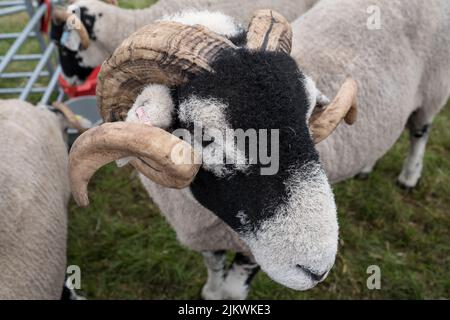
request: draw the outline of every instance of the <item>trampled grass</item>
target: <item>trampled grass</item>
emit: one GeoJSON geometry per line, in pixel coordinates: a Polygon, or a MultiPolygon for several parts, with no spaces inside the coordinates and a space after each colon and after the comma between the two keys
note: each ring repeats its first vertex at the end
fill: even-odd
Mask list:
{"type": "MultiPolygon", "coordinates": [[[[400,190],[394,183],[400,171],[408,146],[406,133],[397,143],[379,162],[368,180],[362,181],[352,179],[333,186],[339,210],[340,236],[340,249],[334,268],[325,282],[306,292],[296,292],[276,284],[263,273],[259,273],[255,279],[250,295],[251,299],[373,299],[450,298],[450,129],[450,103],[434,122],[426,155],[423,176],[418,187],[410,193],[400,190]],[[367,275],[366,270],[369,265],[378,265],[381,269],[381,290],[369,290],[366,285],[367,275]]],[[[206,278],[206,272],[199,254],[182,247],[177,241],[174,231],[166,223],[150,200],[131,169],[108,165],[96,174],[90,185],[91,206],[81,210],[71,201],[70,212],[68,263],[79,265],[82,270],[82,292],[90,299],[164,299],[199,299],[201,288],[206,278]]],[[[133,1],[129,0],[120,3],[129,7],[142,7],[152,1],[133,1]]],[[[0,21],[1,30],[12,22],[0,21]]],[[[6,48],[0,43],[1,54],[6,48]]]]}

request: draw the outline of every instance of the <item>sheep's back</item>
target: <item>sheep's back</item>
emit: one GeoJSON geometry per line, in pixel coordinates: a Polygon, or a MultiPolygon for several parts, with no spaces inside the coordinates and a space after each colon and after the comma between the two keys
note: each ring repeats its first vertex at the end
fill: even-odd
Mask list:
{"type": "Polygon", "coordinates": [[[171,13],[186,9],[195,9],[215,11],[219,11],[232,17],[237,21],[246,24],[248,23],[253,12],[259,9],[272,9],[281,13],[288,21],[292,21],[312,7],[318,0],[298,0],[294,1],[290,0],[249,0],[245,1],[235,0],[230,0],[226,1],[222,0],[192,0],[188,1],[184,0],[160,0],[152,7],[156,12],[160,12],[164,14],[171,13]]]}
{"type": "Polygon", "coordinates": [[[0,179],[0,299],[59,299],[63,285],[66,261],[66,247],[67,203],[70,195],[67,171],[67,151],[57,117],[46,110],[40,110],[30,104],[15,100],[0,101],[0,146],[1,150],[0,179]]]}
{"type": "Polygon", "coordinates": [[[331,181],[336,182],[350,177],[356,174],[365,166],[370,165],[386,153],[399,138],[411,113],[421,107],[437,110],[442,107],[449,93],[450,77],[449,69],[450,45],[449,32],[443,34],[443,30],[449,29],[448,9],[450,5],[444,1],[436,1],[348,0],[339,1],[323,0],[292,24],[294,32],[292,54],[304,71],[316,80],[318,88],[332,99],[346,77],[354,77],[358,84],[358,120],[353,126],[342,125],[329,137],[317,146],[331,181]],[[368,9],[372,4],[380,8],[381,29],[370,30],[367,25],[369,16],[368,9]]]}

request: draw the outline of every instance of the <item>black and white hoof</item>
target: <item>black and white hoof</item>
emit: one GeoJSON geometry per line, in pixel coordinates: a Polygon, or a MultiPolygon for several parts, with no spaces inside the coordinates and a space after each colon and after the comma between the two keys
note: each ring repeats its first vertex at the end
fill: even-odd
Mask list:
{"type": "Polygon", "coordinates": [[[212,288],[207,282],[202,289],[201,295],[201,299],[204,300],[225,300],[222,290],[219,288],[212,288]]]}
{"type": "Polygon", "coordinates": [[[408,125],[410,133],[410,146],[408,154],[404,162],[402,170],[399,176],[398,175],[397,185],[404,190],[410,192],[417,186],[422,174],[424,156],[429,134],[429,130],[431,119],[423,119],[419,113],[414,113],[410,118],[408,125]]]}
{"type": "Polygon", "coordinates": [[[226,260],[225,251],[208,251],[201,253],[203,254],[204,262],[207,268],[208,276],[206,284],[202,287],[201,298],[205,300],[221,300],[223,295],[222,291],[224,278],[225,278],[227,270],[226,269],[226,260]]]}
{"type": "Polygon", "coordinates": [[[73,300],[86,300],[86,298],[77,294],[75,290],[69,287],[67,283],[65,283],[63,287],[63,289],[60,300],[66,301],[73,300]]]}
{"type": "Polygon", "coordinates": [[[411,166],[411,162],[408,158],[401,173],[397,179],[397,184],[401,189],[409,192],[413,190],[418,184],[421,177],[422,169],[422,158],[411,166]]]}
{"type": "Polygon", "coordinates": [[[202,290],[201,297],[205,300],[245,300],[247,297],[251,281],[259,270],[259,266],[246,256],[242,254],[237,253],[230,267],[226,268],[225,258],[225,254],[222,250],[217,252],[204,252],[203,255],[208,271],[208,279],[202,290]]]}

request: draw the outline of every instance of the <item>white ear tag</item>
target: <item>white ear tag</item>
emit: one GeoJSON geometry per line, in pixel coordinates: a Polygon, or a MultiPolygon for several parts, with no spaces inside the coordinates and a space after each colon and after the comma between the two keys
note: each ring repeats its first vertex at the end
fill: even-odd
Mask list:
{"type": "Polygon", "coordinates": [[[81,41],[80,37],[77,32],[72,30],[67,30],[69,31],[64,31],[60,41],[63,46],[72,51],[78,51],[79,47],[80,47],[81,41]]]}

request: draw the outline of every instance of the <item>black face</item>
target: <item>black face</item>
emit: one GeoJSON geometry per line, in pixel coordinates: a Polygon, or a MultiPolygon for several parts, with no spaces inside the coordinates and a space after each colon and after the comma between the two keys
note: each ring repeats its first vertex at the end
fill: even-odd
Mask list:
{"type": "MultiPolygon", "coordinates": [[[[202,168],[191,185],[191,190],[195,198],[203,205],[215,213],[235,230],[242,231],[255,230],[261,221],[273,215],[275,208],[287,198],[285,183],[292,170],[310,162],[318,162],[318,156],[308,130],[306,118],[309,106],[308,95],[303,85],[303,75],[299,70],[296,63],[290,56],[281,53],[251,52],[244,49],[225,53],[211,65],[215,73],[206,73],[198,75],[176,91],[178,100],[181,106],[183,101],[193,95],[202,98],[214,97],[227,105],[224,111],[228,125],[234,129],[279,129],[279,171],[274,175],[260,175],[262,164],[252,164],[246,172],[236,171],[231,175],[224,178],[202,168]],[[242,221],[236,214],[241,211],[245,212],[249,221],[243,226],[242,221]]],[[[179,127],[184,127],[192,131],[192,123],[179,123],[179,127]]],[[[248,145],[244,153],[248,159],[248,145]]]]}
{"type": "MultiPolygon", "coordinates": [[[[50,38],[57,44],[60,63],[64,74],[66,78],[76,79],[76,81],[80,83],[84,82],[94,69],[90,67],[85,67],[81,65],[81,59],[78,55],[78,51],[72,51],[60,43],[61,38],[65,28],[65,24],[57,24],[53,22],[51,27],[50,38]]],[[[87,9],[81,6],[80,10],[81,20],[89,34],[91,41],[97,39],[94,32],[95,16],[87,14],[87,9]]]]}

